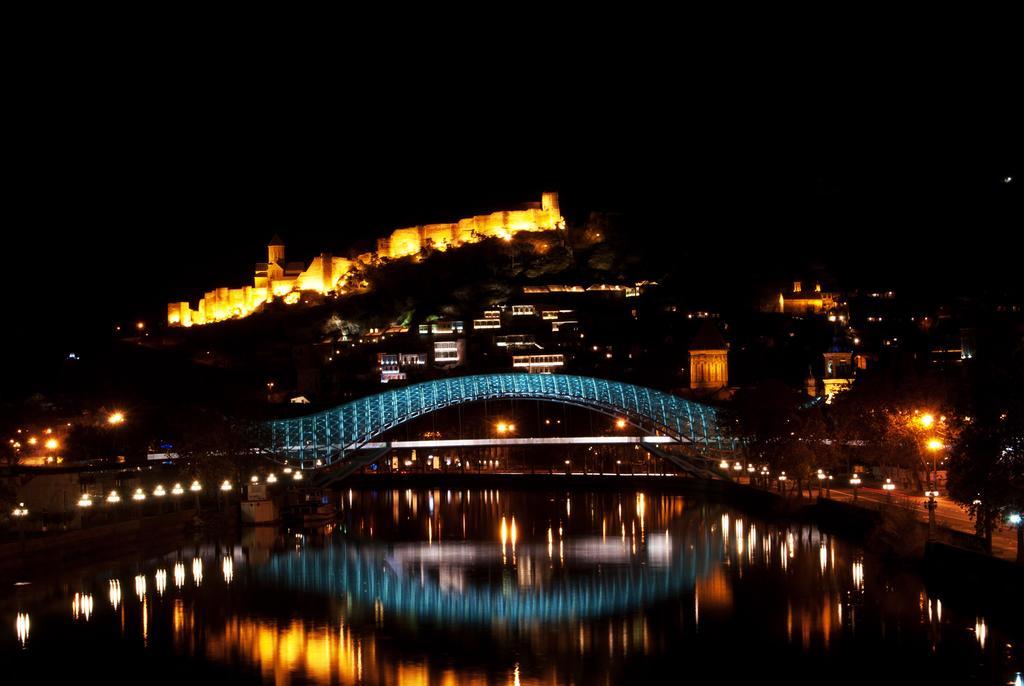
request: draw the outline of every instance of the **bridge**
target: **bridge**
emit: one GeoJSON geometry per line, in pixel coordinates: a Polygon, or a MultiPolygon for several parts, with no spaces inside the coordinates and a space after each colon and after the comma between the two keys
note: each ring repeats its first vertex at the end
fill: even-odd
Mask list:
{"type": "Polygon", "coordinates": [[[387,432],[413,419],[451,406],[493,399],[522,399],[555,402],[584,408],[624,420],[646,433],[674,440],[673,451],[654,441],[640,441],[644,448],[692,475],[702,478],[730,478],[717,470],[718,461],[736,451],[735,441],[723,434],[716,408],[653,389],[626,383],[582,376],[553,374],[488,374],[434,380],[385,391],[308,416],[264,422],[258,428],[257,442],[264,456],[305,470],[332,466],[337,474],[346,475],[383,457],[393,446],[380,438],[387,432]]]}

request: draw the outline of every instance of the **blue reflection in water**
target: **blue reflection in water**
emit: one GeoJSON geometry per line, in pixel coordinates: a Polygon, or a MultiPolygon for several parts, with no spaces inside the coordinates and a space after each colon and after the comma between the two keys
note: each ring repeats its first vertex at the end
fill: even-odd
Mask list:
{"type": "MultiPolygon", "coordinates": [[[[689,545],[672,549],[667,533],[651,538],[640,557],[630,557],[617,542],[582,542],[567,548],[566,564],[601,562],[601,574],[550,579],[543,585],[493,587],[467,582],[456,587],[441,582],[441,575],[423,573],[425,567],[441,569],[443,565],[480,565],[497,556],[492,546],[470,543],[382,545],[341,542],[322,549],[274,555],[258,572],[258,579],[269,586],[349,597],[368,606],[380,603],[385,611],[446,623],[513,623],[554,622],[628,612],[692,589],[700,578],[706,577],[721,561],[721,547],[706,534],[688,539],[689,545]],[[406,573],[411,567],[417,570],[416,574],[406,573]]],[[[549,564],[542,547],[521,548],[519,565],[534,559],[535,564],[549,564]]]]}

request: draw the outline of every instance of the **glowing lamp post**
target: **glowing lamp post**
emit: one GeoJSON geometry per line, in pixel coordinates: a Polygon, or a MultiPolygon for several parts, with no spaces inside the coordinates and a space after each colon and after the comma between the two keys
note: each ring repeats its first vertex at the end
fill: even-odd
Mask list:
{"type": "Polygon", "coordinates": [[[28,516],[29,511],[21,501],[12,511],[12,515],[18,523],[19,537],[23,545],[24,541],[24,537],[25,533],[23,523],[24,519],[28,516]]]}
{"type": "Polygon", "coordinates": [[[929,539],[933,538],[936,525],[935,511],[937,507],[937,503],[936,499],[939,495],[938,490],[925,490],[924,496],[928,499],[925,504],[928,514],[928,533],[929,539]]]}
{"type": "Polygon", "coordinates": [[[107,420],[107,424],[113,426],[119,426],[125,422],[125,416],[123,412],[119,411],[114,411],[108,415],[107,420]]]}
{"type": "Polygon", "coordinates": [[[1017,548],[1016,561],[1018,565],[1024,565],[1024,526],[1022,526],[1022,515],[1019,513],[1011,513],[1008,518],[1008,523],[1016,528],[1017,548]]]}
{"type": "Polygon", "coordinates": [[[785,471],[782,471],[777,478],[783,498],[785,498],[786,492],[786,485],[787,477],[785,471]]]}
{"type": "Polygon", "coordinates": [[[852,488],[853,494],[853,501],[856,502],[858,495],[858,488],[862,482],[858,474],[855,473],[849,480],[849,483],[852,488]]]}
{"type": "Polygon", "coordinates": [[[824,485],[824,483],[827,479],[827,478],[823,470],[819,468],[817,471],[816,476],[819,482],[819,497],[821,497],[824,485]]]}
{"type": "Polygon", "coordinates": [[[892,494],[895,489],[896,489],[896,485],[892,482],[891,478],[886,478],[886,480],[882,487],[886,492],[888,502],[891,502],[892,494]]]}
{"type": "Polygon", "coordinates": [[[931,438],[926,442],[926,447],[932,454],[933,460],[932,464],[931,485],[933,489],[937,490],[937,467],[936,460],[937,453],[945,447],[942,441],[937,438],[931,438]]]}
{"type": "Polygon", "coordinates": [[[567,459],[564,461],[565,465],[565,470],[566,475],[571,475],[571,460],[567,459]]]}
{"type": "Polygon", "coordinates": [[[152,495],[158,499],[158,514],[162,514],[163,504],[163,499],[167,493],[165,489],[162,484],[158,484],[153,491],[152,495]]]}
{"type": "Polygon", "coordinates": [[[189,491],[193,493],[195,502],[195,508],[198,514],[200,507],[200,494],[202,490],[202,486],[198,479],[194,479],[191,483],[189,487],[189,491]]]}

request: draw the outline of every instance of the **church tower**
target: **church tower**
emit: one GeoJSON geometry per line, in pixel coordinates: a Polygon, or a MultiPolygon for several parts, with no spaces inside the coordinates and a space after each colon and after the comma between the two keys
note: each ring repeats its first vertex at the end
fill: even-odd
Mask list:
{"type": "Polygon", "coordinates": [[[690,390],[712,393],[728,387],[728,345],[716,327],[710,322],[706,320],[689,347],[690,379],[690,390]]]}
{"type": "Polygon", "coordinates": [[[275,234],[268,245],[268,263],[273,264],[275,263],[284,266],[285,254],[285,246],[283,241],[278,234],[275,234]]]}

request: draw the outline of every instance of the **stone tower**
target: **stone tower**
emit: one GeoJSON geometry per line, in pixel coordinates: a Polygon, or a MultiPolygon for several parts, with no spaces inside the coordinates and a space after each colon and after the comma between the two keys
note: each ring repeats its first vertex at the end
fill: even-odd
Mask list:
{"type": "Polygon", "coordinates": [[[541,206],[543,210],[551,212],[556,216],[560,216],[559,197],[557,192],[543,192],[542,195],[541,206]]]}
{"type": "Polygon", "coordinates": [[[279,235],[275,234],[267,246],[268,250],[268,263],[273,264],[275,263],[283,266],[285,258],[285,247],[284,242],[279,235]]]}
{"type": "Polygon", "coordinates": [[[690,385],[691,390],[706,392],[713,392],[721,390],[728,386],[728,345],[716,327],[710,322],[705,322],[700,329],[689,347],[690,385]]]}

